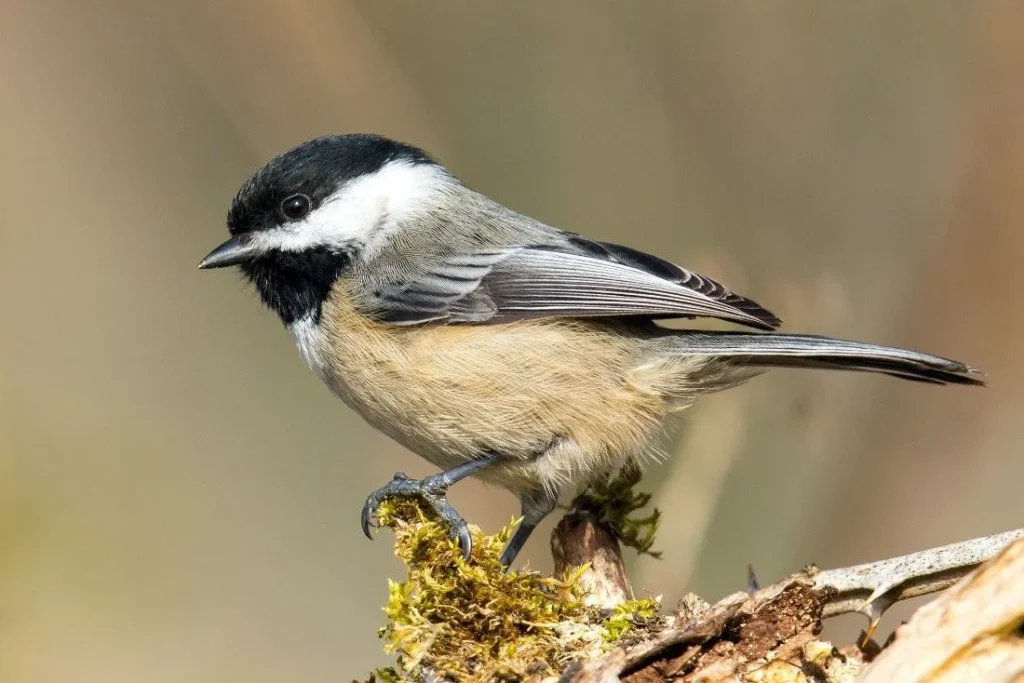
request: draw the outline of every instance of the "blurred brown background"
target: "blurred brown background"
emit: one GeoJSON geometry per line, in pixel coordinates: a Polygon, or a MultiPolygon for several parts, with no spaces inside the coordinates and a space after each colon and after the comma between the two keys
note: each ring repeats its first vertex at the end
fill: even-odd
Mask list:
{"type": "MultiPolygon", "coordinates": [[[[989,389],[935,388],[876,377],[780,371],[699,404],[670,450],[677,456],[647,477],[667,515],[659,542],[666,558],[634,562],[635,583],[674,602],[685,588],[714,599],[743,585],[748,560],[767,581],[812,561],[828,566],[859,562],[1018,526],[1022,523],[1024,338],[1024,5],[1017,3],[737,3],[228,1],[0,0],[0,305],[0,682],[347,680],[387,661],[374,635],[394,561],[387,534],[371,544],[357,530],[362,498],[399,469],[423,475],[429,466],[362,424],[304,368],[285,331],[235,276],[196,272],[196,261],[224,237],[223,217],[234,191],[256,166],[299,141],[327,132],[375,131],[425,146],[477,189],[551,224],[645,249],[724,280],[784,316],[787,328],[909,346],[965,360],[990,372],[989,389]]],[[[455,488],[452,499],[466,516],[492,531],[517,511],[512,497],[472,482],[455,488]]],[[[546,527],[523,556],[547,568],[546,527]]]]}

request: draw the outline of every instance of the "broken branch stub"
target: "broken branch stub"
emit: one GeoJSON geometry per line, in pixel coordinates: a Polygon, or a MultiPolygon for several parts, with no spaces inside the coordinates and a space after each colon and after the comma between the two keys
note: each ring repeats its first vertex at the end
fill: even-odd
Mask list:
{"type": "Polygon", "coordinates": [[[579,580],[580,587],[586,591],[585,605],[611,609],[634,598],[629,584],[619,543],[615,535],[593,510],[577,509],[566,514],[556,527],[551,536],[551,549],[556,575],[561,575],[577,567],[589,565],[579,580]]]}

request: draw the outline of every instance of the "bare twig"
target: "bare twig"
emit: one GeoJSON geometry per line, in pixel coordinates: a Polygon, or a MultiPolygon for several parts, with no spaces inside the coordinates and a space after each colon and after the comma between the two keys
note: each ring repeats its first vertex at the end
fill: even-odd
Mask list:
{"type": "Polygon", "coordinates": [[[838,592],[827,604],[822,614],[823,618],[851,612],[863,613],[872,621],[866,634],[870,637],[882,615],[895,602],[943,590],[965,576],[982,563],[993,557],[1014,540],[1024,536],[1024,529],[1011,531],[952,544],[885,560],[850,567],[816,572],[811,572],[816,586],[831,586],[838,592]]]}

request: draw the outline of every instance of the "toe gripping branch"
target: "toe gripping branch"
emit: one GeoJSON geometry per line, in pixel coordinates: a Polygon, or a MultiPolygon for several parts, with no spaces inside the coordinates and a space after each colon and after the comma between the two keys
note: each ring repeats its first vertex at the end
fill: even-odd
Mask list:
{"type": "Polygon", "coordinates": [[[450,486],[495,463],[498,459],[497,454],[487,454],[481,457],[459,465],[449,470],[428,476],[421,480],[412,479],[401,472],[397,472],[392,480],[368,496],[361,511],[361,527],[365,535],[372,540],[371,528],[377,508],[383,501],[394,498],[411,498],[418,501],[426,508],[432,511],[447,528],[452,539],[458,542],[464,559],[468,560],[472,551],[472,541],[466,521],[451,505],[446,498],[447,491],[450,486]]]}

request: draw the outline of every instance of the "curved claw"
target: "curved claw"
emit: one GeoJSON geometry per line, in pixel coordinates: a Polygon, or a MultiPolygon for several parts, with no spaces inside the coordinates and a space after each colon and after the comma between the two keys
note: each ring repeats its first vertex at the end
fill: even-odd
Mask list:
{"type": "Polygon", "coordinates": [[[473,544],[471,535],[465,521],[460,524],[454,525],[450,528],[449,532],[454,541],[456,540],[462,552],[463,561],[468,561],[471,556],[473,544]]]}
{"type": "Polygon", "coordinates": [[[371,529],[373,525],[375,513],[381,502],[390,497],[397,495],[409,495],[414,494],[419,482],[412,480],[403,472],[399,471],[395,473],[391,482],[371,493],[365,501],[360,514],[360,522],[362,531],[368,539],[373,540],[371,529]]]}
{"type": "Polygon", "coordinates": [[[368,539],[373,540],[373,536],[371,532],[372,519],[376,507],[373,503],[373,496],[369,496],[364,503],[361,511],[360,520],[362,530],[364,534],[368,539]]]}

